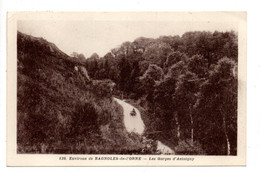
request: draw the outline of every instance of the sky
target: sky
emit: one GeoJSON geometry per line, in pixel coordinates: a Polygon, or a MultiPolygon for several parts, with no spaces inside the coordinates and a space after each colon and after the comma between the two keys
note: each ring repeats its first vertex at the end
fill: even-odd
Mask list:
{"type": "Polygon", "coordinates": [[[132,42],[139,37],[158,38],[159,36],[180,35],[188,31],[228,31],[232,30],[237,31],[236,24],[234,23],[228,23],[188,22],[157,22],[149,21],[145,22],[141,21],[70,21],[30,20],[23,20],[18,22],[18,30],[23,33],[37,37],[42,37],[48,41],[53,43],[64,52],[69,55],[73,52],[81,53],[85,55],[85,57],[90,57],[93,53],[97,53],[99,56],[103,56],[112,49],[120,46],[123,42],[128,41],[132,42]]]}

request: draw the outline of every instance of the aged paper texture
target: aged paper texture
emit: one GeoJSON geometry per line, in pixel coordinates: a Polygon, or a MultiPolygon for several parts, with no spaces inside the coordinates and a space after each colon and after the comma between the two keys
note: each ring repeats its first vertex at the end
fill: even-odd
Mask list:
{"type": "Polygon", "coordinates": [[[7,166],[14,166],[242,166],[246,165],[246,79],[247,19],[246,12],[9,12],[7,20],[7,166]]]}

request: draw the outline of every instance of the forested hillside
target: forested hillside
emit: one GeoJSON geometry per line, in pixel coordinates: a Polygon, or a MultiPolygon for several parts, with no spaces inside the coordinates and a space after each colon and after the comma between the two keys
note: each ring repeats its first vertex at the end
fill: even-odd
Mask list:
{"type": "Polygon", "coordinates": [[[237,102],[238,80],[237,74],[238,62],[238,43],[237,32],[216,32],[188,32],[180,36],[162,36],[156,39],[140,37],[132,42],[125,42],[112,50],[102,57],[95,53],[87,59],[79,52],[73,52],[71,57],[64,53],[55,45],[42,38],[38,38],[18,32],[17,38],[17,153],[32,153],[111,154],[160,154],[157,149],[157,143],[167,145],[175,154],[237,155],[237,102]],[[126,111],[114,99],[129,107],[138,109],[138,114],[144,125],[144,134],[128,133],[123,120],[126,111]]]}
{"type": "Polygon", "coordinates": [[[123,114],[122,109],[112,98],[112,91],[115,84],[110,79],[100,80],[94,80],[89,76],[82,59],[68,56],[60,50],[53,44],[42,38],[38,38],[18,32],[17,37],[17,153],[40,153],[85,154],[125,154],[148,153],[154,153],[154,150],[146,148],[149,143],[143,143],[141,136],[131,133],[127,133],[123,123],[123,114]]]}
{"type": "Polygon", "coordinates": [[[209,32],[188,32],[181,36],[162,36],[156,39],[141,37],[132,42],[125,42],[120,46],[111,50],[103,57],[99,57],[96,53],[87,59],[85,65],[90,77],[98,80],[111,79],[116,85],[112,95],[126,99],[134,103],[142,109],[142,117],[146,126],[146,133],[148,138],[160,140],[171,147],[178,154],[198,154],[221,155],[237,155],[237,92],[238,82],[237,78],[238,46],[238,40],[236,32],[216,32],[213,33],[209,32]]]}

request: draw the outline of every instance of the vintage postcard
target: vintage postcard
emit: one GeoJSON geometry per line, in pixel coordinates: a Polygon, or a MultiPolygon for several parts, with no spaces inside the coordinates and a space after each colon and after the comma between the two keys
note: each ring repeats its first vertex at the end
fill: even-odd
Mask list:
{"type": "Polygon", "coordinates": [[[7,157],[7,166],[242,166],[246,165],[246,61],[247,19],[246,12],[9,12],[7,20],[7,157]]]}

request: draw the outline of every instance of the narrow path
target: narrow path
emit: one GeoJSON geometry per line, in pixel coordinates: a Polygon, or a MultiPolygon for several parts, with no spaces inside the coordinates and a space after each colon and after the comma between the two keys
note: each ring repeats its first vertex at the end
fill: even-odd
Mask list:
{"type": "MultiPolygon", "coordinates": [[[[142,135],[144,131],[145,127],[145,126],[141,117],[140,112],[138,109],[128,103],[116,98],[113,99],[118,103],[118,104],[122,106],[123,110],[124,118],[124,124],[126,128],[127,132],[131,133],[132,132],[142,135]],[[137,115],[133,116],[132,117],[131,113],[133,110],[134,109],[137,115]]],[[[170,148],[159,141],[157,141],[157,151],[158,151],[162,154],[175,154],[175,152],[170,148]]]]}
{"type": "Polygon", "coordinates": [[[130,132],[134,132],[140,135],[142,135],[144,131],[145,126],[144,125],[143,120],[141,118],[140,111],[133,106],[119,99],[115,98],[113,99],[117,101],[116,102],[122,106],[124,115],[124,122],[127,132],[132,133],[130,132]],[[130,114],[133,109],[135,110],[136,114],[137,115],[133,116],[130,114]]]}

